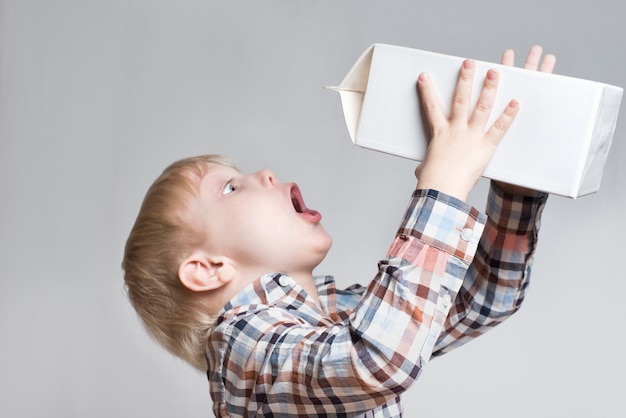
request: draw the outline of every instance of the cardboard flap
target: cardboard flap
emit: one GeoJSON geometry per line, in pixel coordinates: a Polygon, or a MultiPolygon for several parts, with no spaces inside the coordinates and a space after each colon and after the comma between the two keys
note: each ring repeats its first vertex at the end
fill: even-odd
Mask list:
{"type": "Polygon", "coordinates": [[[351,140],[356,144],[356,136],[363,100],[369,77],[374,45],[372,45],[360,56],[339,86],[327,86],[326,88],[339,92],[343,110],[344,117],[349,133],[351,140]]]}

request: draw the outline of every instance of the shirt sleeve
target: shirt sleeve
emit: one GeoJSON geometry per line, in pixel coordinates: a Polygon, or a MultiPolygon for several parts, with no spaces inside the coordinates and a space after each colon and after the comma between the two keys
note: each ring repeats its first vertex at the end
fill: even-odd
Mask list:
{"type": "Polygon", "coordinates": [[[229,359],[211,371],[210,379],[222,387],[227,399],[214,399],[224,408],[242,416],[253,411],[281,416],[340,414],[349,415],[371,410],[394,399],[417,379],[429,358],[478,246],[487,217],[463,202],[433,190],[415,190],[397,234],[385,259],[379,262],[378,273],[366,289],[363,296],[347,321],[315,324],[302,320],[302,312],[292,314],[288,307],[272,307],[244,317],[234,317],[228,326],[222,325],[212,332],[210,341],[225,340],[227,344],[215,345],[214,350],[227,350],[218,357],[229,359]]]}
{"type": "Polygon", "coordinates": [[[483,334],[508,318],[520,308],[528,288],[541,217],[548,195],[544,193],[538,193],[534,196],[516,196],[505,193],[492,182],[487,204],[488,220],[475,257],[467,273],[435,349],[434,355],[441,355],[483,334]]]}

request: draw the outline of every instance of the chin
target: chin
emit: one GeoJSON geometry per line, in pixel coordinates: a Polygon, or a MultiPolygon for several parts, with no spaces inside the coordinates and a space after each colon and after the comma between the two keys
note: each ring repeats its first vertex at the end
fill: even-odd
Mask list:
{"type": "Polygon", "coordinates": [[[328,235],[327,234],[327,239],[324,243],[320,243],[320,246],[318,251],[317,251],[319,255],[319,260],[317,264],[321,263],[324,258],[325,258],[329,251],[332,246],[332,238],[328,235]]]}

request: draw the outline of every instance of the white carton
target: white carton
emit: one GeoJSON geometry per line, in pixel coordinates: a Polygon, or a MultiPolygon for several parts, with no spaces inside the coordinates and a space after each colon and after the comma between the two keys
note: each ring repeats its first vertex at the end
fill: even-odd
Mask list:
{"type": "MultiPolygon", "coordinates": [[[[592,81],[478,61],[476,61],[476,73],[472,96],[473,104],[481,89],[488,68],[497,68],[501,74],[498,91],[489,125],[501,114],[510,99],[515,98],[522,104],[518,115],[499,145],[496,152],[484,173],[485,177],[573,198],[598,191],[615,128],[623,91],[622,88],[592,81]]],[[[345,121],[352,141],[359,146],[419,161],[423,160],[430,136],[428,124],[423,115],[416,90],[417,77],[422,72],[430,73],[434,81],[440,102],[445,111],[449,110],[461,63],[463,58],[390,45],[374,44],[363,53],[338,87],[329,87],[340,92],[345,121]]]]}

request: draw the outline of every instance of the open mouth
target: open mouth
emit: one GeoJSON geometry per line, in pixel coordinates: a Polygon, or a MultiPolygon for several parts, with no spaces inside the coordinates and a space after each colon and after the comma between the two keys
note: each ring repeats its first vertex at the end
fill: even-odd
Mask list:
{"type": "Polygon", "coordinates": [[[319,222],[321,219],[321,214],[314,210],[308,208],[304,202],[302,195],[299,188],[296,184],[293,184],[290,191],[291,201],[295,211],[302,216],[308,220],[314,222],[319,222]]]}
{"type": "Polygon", "coordinates": [[[291,190],[291,200],[295,210],[299,213],[306,211],[306,206],[303,201],[301,194],[298,187],[294,185],[291,190]]]}

